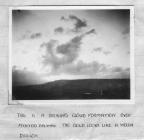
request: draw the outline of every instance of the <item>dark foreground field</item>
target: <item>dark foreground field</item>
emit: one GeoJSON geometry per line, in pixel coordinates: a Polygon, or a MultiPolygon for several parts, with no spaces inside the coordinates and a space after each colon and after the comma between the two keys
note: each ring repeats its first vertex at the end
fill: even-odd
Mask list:
{"type": "Polygon", "coordinates": [[[76,99],[80,100],[83,99],[129,99],[130,97],[130,80],[128,79],[80,79],[78,80],[58,80],[53,82],[49,82],[44,84],[39,85],[23,86],[13,86],[12,92],[13,98],[13,100],[57,100],[76,99]]]}

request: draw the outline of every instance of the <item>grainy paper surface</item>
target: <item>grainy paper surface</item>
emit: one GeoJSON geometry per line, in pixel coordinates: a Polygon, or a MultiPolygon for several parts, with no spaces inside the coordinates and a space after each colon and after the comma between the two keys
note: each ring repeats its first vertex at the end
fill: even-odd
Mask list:
{"type": "Polygon", "coordinates": [[[99,1],[61,1],[46,1],[42,0],[32,1],[22,1],[14,0],[4,1],[0,0],[0,32],[1,30],[0,39],[0,139],[3,140],[30,139],[38,139],[42,140],[49,139],[62,139],[66,140],[73,139],[79,140],[80,139],[86,140],[105,139],[115,139],[119,140],[124,139],[128,139],[132,140],[137,139],[144,139],[144,99],[143,92],[144,94],[144,85],[143,87],[144,79],[144,62],[143,64],[144,56],[143,42],[144,28],[144,4],[142,0],[120,1],[121,0],[105,1],[107,0],[99,1]],[[135,12],[135,18],[134,16],[135,23],[134,27],[135,33],[134,32],[135,62],[135,104],[110,104],[106,105],[102,104],[89,104],[91,105],[80,104],[76,105],[64,104],[59,105],[55,104],[43,105],[39,104],[35,105],[8,105],[8,70],[9,51],[8,47],[9,41],[9,10],[8,12],[9,6],[17,6],[40,5],[56,5],[63,5],[61,4],[69,5],[130,5],[134,6],[135,12]],[[75,123],[84,124],[90,123],[94,124],[98,123],[102,124],[112,124],[110,125],[125,123],[133,124],[133,127],[81,127],[73,128],[75,127],[63,127],[65,122],[66,123],[71,125],[75,123]],[[86,116],[91,113],[111,113],[116,114],[116,117],[104,117],[106,118],[98,117],[76,117],[74,113],[79,114],[86,114],[86,116]],[[57,127],[50,127],[44,128],[40,127],[32,128],[23,128],[18,125],[23,123],[36,124],[47,124],[52,125],[56,124],[57,127]],[[51,118],[47,115],[51,113],[52,114],[67,114],[69,117],[62,118],[54,117],[51,118]],[[34,134],[35,137],[20,138],[20,134],[34,134]],[[45,117],[42,117],[42,114],[45,114],[45,117]],[[127,116],[123,116],[124,113],[127,116]],[[38,135],[38,137],[35,136],[38,135]]]}

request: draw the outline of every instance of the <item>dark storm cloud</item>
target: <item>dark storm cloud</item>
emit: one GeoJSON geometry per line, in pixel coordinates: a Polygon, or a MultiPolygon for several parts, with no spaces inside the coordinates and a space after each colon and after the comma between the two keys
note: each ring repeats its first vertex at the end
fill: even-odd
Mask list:
{"type": "Polygon", "coordinates": [[[13,86],[22,85],[31,85],[38,84],[42,83],[42,79],[39,77],[41,76],[39,76],[33,72],[29,71],[25,68],[23,69],[18,69],[15,65],[12,70],[12,82],[13,86]]]}
{"type": "Polygon", "coordinates": [[[54,32],[57,33],[63,33],[64,31],[63,27],[58,27],[54,29],[54,32]]]}

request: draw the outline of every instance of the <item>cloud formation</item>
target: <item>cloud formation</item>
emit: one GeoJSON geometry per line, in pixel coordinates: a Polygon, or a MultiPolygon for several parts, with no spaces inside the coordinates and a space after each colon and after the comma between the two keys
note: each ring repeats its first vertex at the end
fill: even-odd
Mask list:
{"type": "Polygon", "coordinates": [[[103,48],[102,47],[99,47],[92,49],[96,52],[102,52],[103,48]]]}
{"type": "Polygon", "coordinates": [[[40,33],[34,33],[30,35],[30,38],[33,39],[39,38],[43,35],[40,33]]]}
{"type": "Polygon", "coordinates": [[[78,63],[72,65],[68,65],[64,67],[63,66],[60,70],[61,73],[64,72],[68,74],[77,75],[83,75],[88,77],[90,76],[92,78],[130,78],[130,73],[128,68],[124,69],[126,68],[118,67],[111,67],[107,65],[99,63],[100,62],[94,61],[90,63],[84,63],[83,61],[79,61],[78,63]]]}
{"type": "Polygon", "coordinates": [[[61,65],[65,65],[71,63],[78,57],[78,53],[80,48],[82,37],[80,36],[78,36],[73,38],[68,42],[64,44],[58,45],[57,46],[57,41],[55,40],[51,40],[47,43],[43,43],[41,46],[41,47],[46,49],[45,54],[43,57],[43,63],[45,66],[50,65],[52,66],[53,70],[54,70],[58,69],[61,65]]]}
{"type": "Polygon", "coordinates": [[[58,27],[54,29],[54,32],[57,33],[63,33],[64,31],[63,27],[58,27]]]}
{"type": "Polygon", "coordinates": [[[20,38],[19,40],[24,40],[33,39],[37,39],[41,37],[42,37],[42,33],[38,32],[34,33],[31,33],[31,31],[26,31],[20,38]]]}
{"type": "Polygon", "coordinates": [[[86,32],[87,36],[89,34],[96,34],[96,33],[95,29],[91,29],[90,31],[86,32]]]}
{"type": "Polygon", "coordinates": [[[103,51],[104,54],[107,55],[111,54],[111,51],[103,51]]]}
{"type": "MultiPolygon", "coordinates": [[[[45,53],[43,56],[43,63],[45,67],[47,66],[51,66],[52,69],[50,73],[47,74],[50,75],[58,75],[64,73],[64,74],[77,75],[82,75],[90,78],[129,78],[129,69],[125,69],[121,67],[112,67],[108,65],[102,64],[96,61],[90,62],[91,63],[86,63],[81,60],[80,60],[77,62],[74,61],[78,58],[80,49],[82,43],[82,39],[86,36],[95,33],[95,29],[94,31],[93,29],[89,31],[84,33],[79,36],[76,36],[67,42],[63,44],[59,45],[57,40],[50,40],[49,42],[45,43],[44,42],[41,46],[42,50],[43,48],[45,49],[45,53]]],[[[111,53],[110,51],[104,51],[102,47],[97,47],[99,48],[95,48],[94,51],[99,52],[101,52],[107,55],[111,53]]]]}
{"type": "Polygon", "coordinates": [[[53,69],[54,70],[58,69],[61,65],[65,65],[71,63],[73,63],[75,59],[79,56],[79,53],[80,47],[82,43],[82,39],[86,36],[90,34],[94,33],[94,30],[91,30],[81,35],[73,37],[72,39],[65,43],[60,45],[58,45],[58,41],[56,40],[50,40],[49,42],[41,44],[41,48],[43,49],[44,47],[45,51],[45,54],[43,56],[43,62],[44,66],[49,65],[51,65],[53,69]]]}
{"type": "Polygon", "coordinates": [[[96,47],[98,48],[94,48],[93,51],[96,52],[100,52],[104,54],[104,55],[108,55],[112,53],[111,51],[107,51],[105,50],[101,47],[96,47]]]}
{"type": "Polygon", "coordinates": [[[99,72],[106,70],[106,66],[103,64],[101,64],[95,61],[90,63],[85,63],[81,60],[77,62],[77,63],[64,66],[60,67],[59,70],[60,73],[64,72],[65,73],[75,75],[94,75],[99,72]]]}
{"type": "Polygon", "coordinates": [[[62,65],[57,68],[59,69],[54,70],[47,74],[50,75],[56,75],[65,74],[70,75],[77,76],[85,78],[105,78],[112,79],[110,78],[114,79],[112,78],[125,79],[130,78],[130,73],[129,68],[116,67],[112,67],[108,65],[102,64],[96,61],[90,62],[91,63],[86,63],[81,60],[80,59],[77,63],[73,63],[65,65],[62,65]]]}
{"type": "Polygon", "coordinates": [[[82,20],[76,16],[72,15],[70,15],[69,18],[70,19],[75,21],[75,30],[77,31],[81,29],[82,28],[87,26],[87,24],[86,20],[82,20]]]}
{"type": "MultiPolygon", "coordinates": [[[[129,77],[129,70],[124,69],[127,65],[129,68],[129,55],[127,55],[129,48],[128,39],[129,35],[129,16],[128,12],[119,10],[92,10],[76,12],[67,11],[68,16],[63,17],[64,13],[56,13],[60,11],[55,11],[49,14],[50,11],[43,11],[39,13],[29,10],[17,10],[13,12],[14,20],[17,24],[13,24],[15,28],[14,33],[15,37],[15,41],[20,38],[28,43],[29,47],[33,43],[41,44],[41,51],[43,52],[38,52],[39,46],[36,45],[34,51],[32,47],[29,48],[23,41],[18,43],[14,50],[17,53],[14,57],[15,61],[14,64],[21,66],[23,63],[18,63],[20,62],[17,57],[21,58],[21,61],[25,62],[25,67],[32,70],[39,69],[34,71],[43,74],[47,73],[46,77],[50,75],[50,76],[66,74],[73,76],[74,75],[83,75],[92,77],[96,78],[97,76],[102,77],[108,77],[112,78],[117,77],[129,77]],[[46,29],[46,34],[42,34],[44,29],[41,25],[33,21],[45,21],[43,22],[48,23],[46,29]],[[26,63],[25,57],[30,58],[33,62],[35,61],[34,65],[31,63],[26,63]],[[109,43],[109,37],[112,38],[115,32],[115,38],[109,43]],[[118,65],[123,67],[111,67],[118,65]],[[121,41],[122,37],[128,40],[123,40],[121,41]],[[96,36],[98,31],[100,36],[96,36]],[[117,58],[114,62],[112,58],[117,58]],[[61,15],[61,21],[58,21],[60,17],[61,15]],[[119,64],[116,60],[120,60],[119,64]],[[120,48],[122,43],[123,48],[120,48]],[[58,26],[56,22],[60,23],[58,26]],[[66,40],[71,37],[67,42],[66,40]],[[60,42],[64,42],[61,45],[60,42]],[[109,22],[111,24],[106,24],[109,22]],[[96,23],[99,21],[99,24],[96,23]],[[106,44],[106,46],[102,46],[106,44]],[[110,53],[110,57],[108,56],[110,53]],[[109,58],[109,60],[105,59],[109,58]]],[[[29,78],[30,71],[24,69],[15,69],[13,75],[22,75],[21,77],[25,78],[25,77],[29,78]]],[[[37,76],[32,73],[30,74],[33,75],[33,79],[37,76]]]]}
{"type": "Polygon", "coordinates": [[[113,77],[111,78],[115,77],[113,78],[125,79],[129,79],[130,77],[130,69],[128,68],[116,67],[114,67],[110,69],[110,74],[105,78],[110,78],[113,77]]]}
{"type": "Polygon", "coordinates": [[[66,19],[63,15],[61,18],[61,20],[68,21],[72,21],[76,22],[74,23],[74,27],[71,31],[75,32],[79,32],[82,28],[87,27],[87,23],[85,19],[81,19],[74,15],[69,15],[68,19],[67,17],[66,19]]]}

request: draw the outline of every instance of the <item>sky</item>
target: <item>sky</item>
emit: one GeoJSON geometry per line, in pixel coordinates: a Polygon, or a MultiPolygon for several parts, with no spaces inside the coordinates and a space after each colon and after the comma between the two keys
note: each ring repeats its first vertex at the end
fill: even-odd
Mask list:
{"type": "Polygon", "coordinates": [[[39,84],[56,80],[65,79],[109,79],[130,78],[130,51],[129,14],[129,10],[114,10],[103,10],[13,10],[12,15],[12,63],[13,81],[14,85],[22,85],[39,84]]]}

